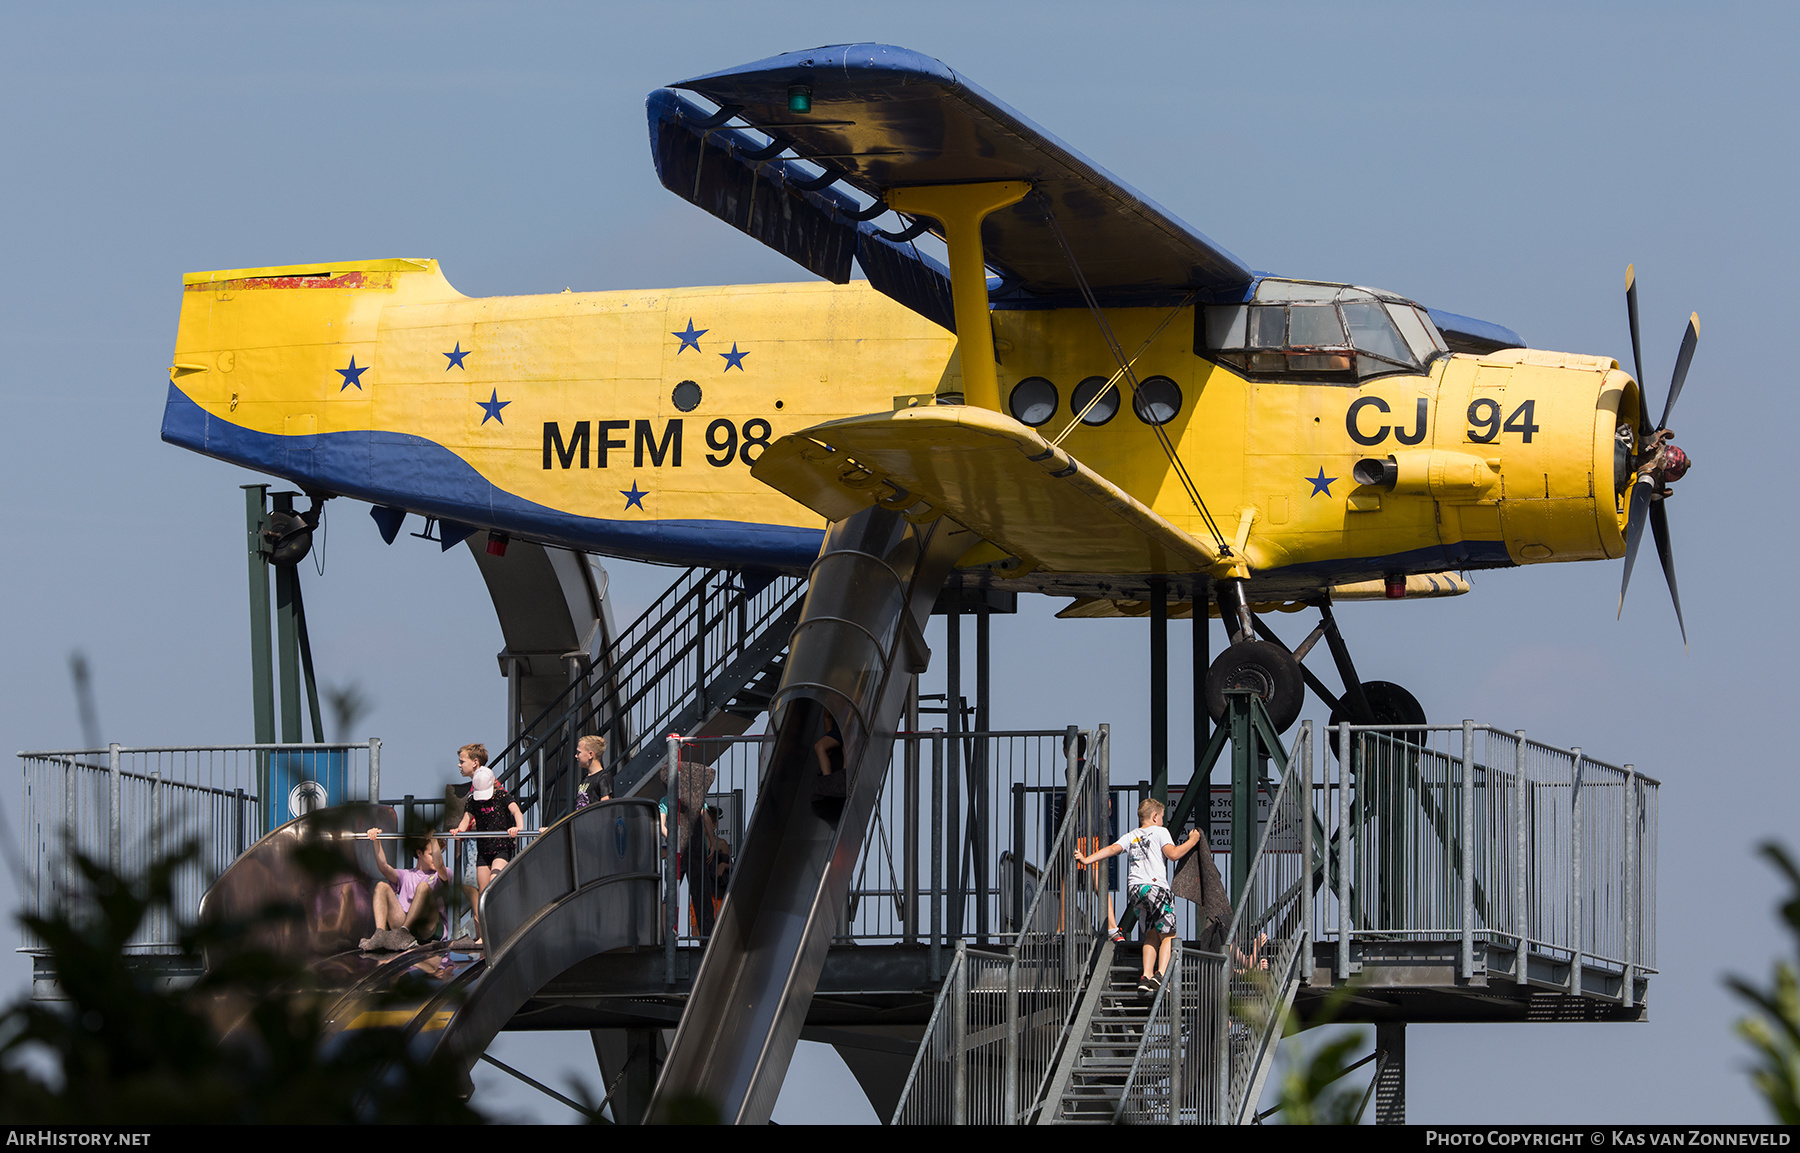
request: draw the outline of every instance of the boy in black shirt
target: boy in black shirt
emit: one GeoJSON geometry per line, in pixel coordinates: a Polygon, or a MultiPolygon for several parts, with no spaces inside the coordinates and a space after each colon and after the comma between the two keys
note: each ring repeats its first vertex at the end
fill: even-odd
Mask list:
{"type": "Polygon", "coordinates": [[[604,738],[598,735],[588,734],[578,740],[576,758],[585,775],[577,787],[574,807],[578,810],[590,804],[611,799],[614,787],[614,780],[612,771],[603,767],[602,759],[606,743],[604,738]]]}

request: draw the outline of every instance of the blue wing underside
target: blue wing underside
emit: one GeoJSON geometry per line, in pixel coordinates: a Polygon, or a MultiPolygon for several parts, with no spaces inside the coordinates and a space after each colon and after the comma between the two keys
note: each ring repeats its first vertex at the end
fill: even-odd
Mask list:
{"type": "MultiPolygon", "coordinates": [[[[889,189],[917,185],[1020,180],[1033,184],[1033,196],[990,215],[981,229],[985,260],[1000,282],[989,292],[994,308],[1079,306],[1082,278],[1104,306],[1245,300],[1259,276],[1235,255],[939,61],[902,47],[854,43],[790,53],[682,81],[648,99],[653,153],[664,186],[838,284],[849,279],[852,257],[875,287],[947,328],[952,328],[947,271],[895,232],[879,228],[880,201],[889,189]],[[789,96],[798,87],[806,92],[808,111],[790,111],[789,96]],[[695,92],[714,107],[706,108],[681,93],[695,92]]],[[[1519,345],[1517,335],[1498,325],[1435,310],[1433,314],[1453,350],[1479,352],[1519,345]]]]}

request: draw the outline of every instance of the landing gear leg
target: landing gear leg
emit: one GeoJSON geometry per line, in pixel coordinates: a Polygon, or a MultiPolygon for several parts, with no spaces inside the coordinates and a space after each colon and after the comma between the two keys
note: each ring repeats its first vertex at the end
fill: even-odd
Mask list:
{"type": "MultiPolygon", "coordinates": [[[[1343,704],[1347,709],[1351,723],[1358,724],[1375,723],[1368,699],[1353,664],[1347,647],[1335,622],[1328,598],[1319,603],[1326,641],[1345,689],[1343,704]]],[[[1335,716],[1332,723],[1338,723],[1335,716]]]]}

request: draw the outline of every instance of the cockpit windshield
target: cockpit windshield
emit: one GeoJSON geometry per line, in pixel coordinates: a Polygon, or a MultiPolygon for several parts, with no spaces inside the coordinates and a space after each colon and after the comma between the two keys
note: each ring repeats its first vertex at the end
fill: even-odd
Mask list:
{"type": "Polygon", "coordinates": [[[1264,278],[1249,303],[1205,306],[1198,311],[1195,352],[1257,380],[1290,379],[1351,384],[1390,373],[1422,373],[1433,358],[1448,351],[1442,336],[1423,309],[1388,292],[1351,286],[1264,278]]]}

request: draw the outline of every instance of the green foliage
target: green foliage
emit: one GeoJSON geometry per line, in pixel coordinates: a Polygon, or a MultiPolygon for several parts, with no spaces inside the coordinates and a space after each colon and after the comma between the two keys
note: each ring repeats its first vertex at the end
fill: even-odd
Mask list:
{"type": "Polygon", "coordinates": [[[374,704],[359,682],[352,681],[347,684],[328,686],[324,695],[333,716],[333,741],[340,743],[348,743],[353,740],[356,727],[374,708],[374,704]]]}
{"type": "MultiPolygon", "coordinates": [[[[1285,1125],[1356,1125],[1366,1094],[1356,1082],[1347,1083],[1343,1080],[1353,1062],[1350,1055],[1366,1047],[1370,1038],[1363,1029],[1352,1030],[1296,1056],[1299,1046],[1296,1034],[1301,1030],[1296,1014],[1289,1013],[1286,1032],[1289,1055],[1285,1060],[1279,1097],[1274,1108],[1285,1125]]],[[[1332,990],[1312,1026],[1317,1027],[1334,1022],[1351,993],[1352,986],[1345,985],[1332,990]]]]}
{"type": "MultiPolygon", "coordinates": [[[[1757,1010],[1757,1014],[1740,1019],[1736,1029],[1756,1051],[1760,1061],[1752,1067],[1752,1080],[1779,1122],[1790,1125],[1800,1124],[1800,980],[1794,963],[1782,958],[1774,964],[1771,987],[1763,990],[1736,976],[1727,980],[1728,986],[1757,1010]]],[[[1768,841],[1759,850],[1789,882],[1789,897],[1779,905],[1779,912],[1795,942],[1796,958],[1800,958],[1800,871],[1780,845],[1768,841]]]]}
{"type": "Polygon", "coordinates": [[[1357,1123],[1363,1095],[1358,1086],[1342,1082],[1353,1053],[1367,1045],[1367,1034],[1354,1030],[1314,1048],[1303,1059],[1292,1061],[1286,1066],[1277,1103],[1284,1125],[1348,1125],[1357,1123]]]}
{"type": "MultiPolygon", "coordinates": [[[[76,858],[86,888],[49,918],[23,918],[51,953],[64,1003],[13,1002],[0,1016],[0,1124],[254,1123],[261,1124],[380,1122],[443,1124],[484,1120],[461,1099],[461,1077],[447,1060],[413,1052],[400,1029],[326,1030],[324,999],[312,994],[304,967],[253,945],[259,929],[301,915],[295,906],[274,906],[243,922],[191,924],[172,905],[175,874],[196,855],[190,846],[155,862],[142,878],[123,877],[87,857],[76,858]],[[132,964],[125,946],[151,909],[164,908],[177,920],[183,952],[215,959],[206,976],[186,989],[161,988],[142,967],[132,964]]],[[[396,1002],[417,1001],[425,992],[421,979],[394,992],[396,1002]]],[[[311,867],[336,871],[342,861],[326,853],[311,867]]]]}
{"type": "Polygon", "coordinates": [[[721,1111],[714,1102],[700,1094],[684,1094],[675,1097],[667,1103],[661,1123],[677,1125],[718,1125],[723,1123],[721,1111]]]}

